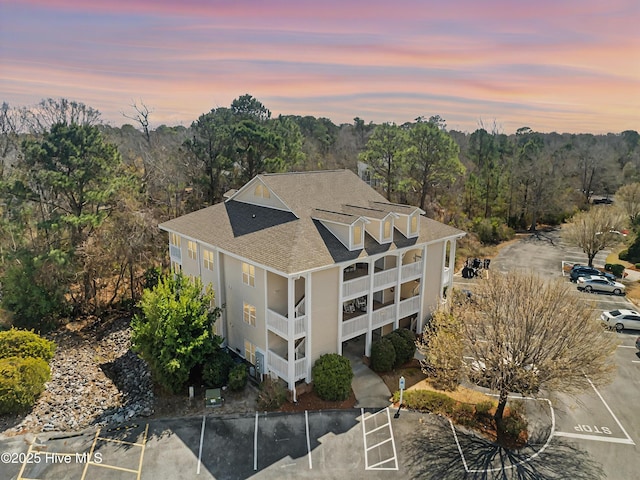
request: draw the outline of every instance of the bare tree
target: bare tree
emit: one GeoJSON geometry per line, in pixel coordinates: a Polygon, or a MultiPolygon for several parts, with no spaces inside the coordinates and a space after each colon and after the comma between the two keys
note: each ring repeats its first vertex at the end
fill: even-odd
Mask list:
{"type": "Polygon", "coordinates": [[[623,223],[623,217],[618,211],[605,205],[601,206],[594,206],[590,210],[576,213],[562,230],[562,236],[565,241],[580,248],[587,256],[589,266],[593,266],[593,258],[601,251],[615,245],[621,240],[618,231],[623,223]]]}
{"type": "Polygon", "coordinates": [[[149,117],[153,110],[150,110],[146,104],[140,99],[139,105],[137,101],[135,101],[130,105],[136,112],[132,114],[121,113],[124,117],[135,121],[139,124],[142,129],[148,142],[150,145],[149,117]]]}
{"type": "MultiPolygon", "coordinates": [[[[549,282],[531,273],[514,272],[507,274],[496,274],[480,283],[472,298],[460,297],[445,306],[447,314],[458,322],[466,355],[473,357],[473,361],[466,362],[463,368],[468,377],[499,393],[498,406],[494,416],[500,442],[505,408],[509,393],[534,394],[544,387],[568,393],[577,393],[589,387],[589,381],[599,384],[609,381],[616,364],[610,360],[618,344],[615,337],[607,334],[599,322],[594,320],[592,310],[578,297],[570,293],[566,282],[557,281],[549,282]]],[[[451,355],[446,348],[440,348],[440,355],[451,355]]]]}
{"type": "Polygon", "coordinates": [[[640,183],[636,182],[622,186],[616,193],[615,197],[616,199],[616,203],[623,211],[632,225],[637,223],[640,219],[640,183]]]}
{"type": "Polygon", "coordinates": [[[97,110],[80,102],[69,100],[64,98],[56,99],[48,98],[40,101],[36,106],[23,108],[22,113],[24,122],[28,127],[30,132],[41,134],[49,130],[55,124],[63,123],[68,125],[73,124],[84,126],[91,126],[101,124],[101,113],[97,110]]]}

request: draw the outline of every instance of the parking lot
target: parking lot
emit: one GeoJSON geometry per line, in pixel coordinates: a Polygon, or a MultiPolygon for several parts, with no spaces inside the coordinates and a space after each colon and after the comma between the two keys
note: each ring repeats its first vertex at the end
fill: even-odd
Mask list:
{"type": "MultiPolygon", "coordinates": [[[[638,444],[640,440],[640,422],[636,413],[636,406],[640,381],[640,356],[635,346],[635,339],[640,335],[640,331],[626,330],[619,333],[613,331],[609,333],[618,339],[619,345],[613,359],[617,366],[617,372],[609,385],[602,386],[590,385],[587,390],[575,397],[550,391],[549,398],[552,403],[554,419],[553,440],[549,449],[577,448],[602,468],[606,478],[635,478],[638,470],[627,462],[620,462],[620,458],[631,458],[640,455],[638,444]]],[[[570,286],[570,292],[582,299],[592,308],[593,316],[585,319],[568,319],[568,321],[598,321],[603,310],[626,309],[637,309],[626,297],[607,294],[579,292],[563,270],[562,262],[586,264],[586,256],[578,249],[564,243],[557,231],[527,237],[504,248],[492,262],[490,274],[496,271],[506,272],[521,269],[532,270],[541,275],[564,279],[570,286]]],[[[456,279],[456,286],[472,290],[476,280],[456,279]]],[[[603,266],[609,251],[598,253],[593,264],[603,266]]]]}

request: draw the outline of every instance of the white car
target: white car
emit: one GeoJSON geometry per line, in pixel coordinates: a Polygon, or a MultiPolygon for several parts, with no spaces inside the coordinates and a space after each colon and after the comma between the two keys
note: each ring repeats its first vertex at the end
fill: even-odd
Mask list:
{"type": "Polygon", "coordinates": [[[605,311],[601,314],[601,319],[608,327],[617,329],[615,331],[621,331],[624,329],[629,329],[640,330],[640,313],[634,310],[620,309],[621,310],[605,311]]]}
{"type": "Polygon", "coordinates": [[[625,286],[621,283],[610,280],[602,276],[592,275],[588,276],[580,277],[577,280],[577,286],[578,290],[583,290],[589,293],[597,291],[611,293],[618,295],[625,293],[625,286]]]}

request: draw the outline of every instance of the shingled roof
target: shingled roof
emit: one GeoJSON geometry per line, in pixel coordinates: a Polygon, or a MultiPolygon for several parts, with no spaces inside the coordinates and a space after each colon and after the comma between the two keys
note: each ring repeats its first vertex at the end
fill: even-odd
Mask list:
{"type": "MultiPolygon", "coordinates": [[[[423,216],[420,223],[420,232],[418,238],[408,239],[396,230],[392,244],[380,245],[367,234],[364,249],[350,251],[316,219],[318,210],[347,213],[342,206],[349,205],[394,212],[393,205],[349,170],[325,171],[258,175],[259,179],[286,205],[290,208],[291,212],[240,202],[232,197],[226,201],[160,224],[161,229],[177,233],[242,257],[286,274],[292,274],[329,265],[353,260],[418,243],[430,242],[447,237],[462,236],[464,232],[423,216]]],[[[403,214],[417,207],[401,206],[396,211],[403,214]]]]}

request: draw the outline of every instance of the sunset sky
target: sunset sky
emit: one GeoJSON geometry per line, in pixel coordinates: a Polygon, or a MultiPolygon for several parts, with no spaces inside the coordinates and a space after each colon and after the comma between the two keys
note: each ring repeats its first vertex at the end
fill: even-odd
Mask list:
{"type": "Polygon", "coordinates": [[[640,0],[448,0],[353,0],[180,0],[0,0],[0,100],[14,107],[31,105],[47,97],[77,100],[102,111],[103,120],[115,126],[129,122],[121,113],[132,113],[131,103],[142,100],[152,111],[152,125],[188,125],[204,112],[226,105],[246,92],[254,96],[275,114],[291,114],[330,118],[335,123],[352,123],[355,116],[374,123],[411,121],[419,116],[441,115],[447,122],[448,128],[469,131],[496,123],[506,134],[526,125],[538,131],[607,133],[640,128],[640,0]]]}

